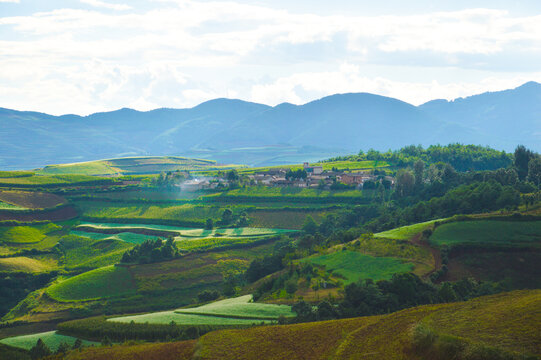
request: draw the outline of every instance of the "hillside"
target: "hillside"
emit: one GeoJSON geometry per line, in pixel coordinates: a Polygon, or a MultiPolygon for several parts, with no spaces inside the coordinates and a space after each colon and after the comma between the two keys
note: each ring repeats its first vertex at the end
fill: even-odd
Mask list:
{"type": "Polygon", "coordinates": [[[237,100],[216,99],[188,109],[160,109],[144,112],[127,109],[81,116],[73,115],[53,116],[42,113],[0,109],[0,122],[2,129],[0,166],[6,169],[28,169],[56,163],[70,163],[127,156],[183,154],[191,157],[212,159],[222,163],[265,164],[296,163],[373,148],[383,150],[396,149],[409,144],[427,144],[455,142],[484,144],[511,151],[518,142],[539,151],[539,139],[541,84],[528,83],[518,88],[494,93],[486,93],[452,101],[436,100],[417,107],[395,99],[366,93],[332,95],[303,105],[281,104],[274,107],[237,100]]]}

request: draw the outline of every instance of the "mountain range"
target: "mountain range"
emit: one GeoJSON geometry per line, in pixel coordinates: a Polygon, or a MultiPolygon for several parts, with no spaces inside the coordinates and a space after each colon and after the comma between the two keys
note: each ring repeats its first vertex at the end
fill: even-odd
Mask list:
{"type": "Polygon", "coordinates": [[[409,144],[463,143],[486,145],[511,152],[519,143],[536,151],[541,151],[541,83],[529,82],[517,88],[498,92],[489,92],[451,101],[435,100],[417,106],[392,98],[366,93],[337,94],[301,105],[285,103],[273,107],[234,99],[217,99],[205,102],[192,108],[176,109],[163,108],[145,112],[124,108],[116,111],[97,113],[86,116],[70,115],[54,116],[37,112],[19,111],[0,108],[0,169],[29,169],[57,163],[67,163],[126,156],[147,155],[178,155],[213,159],[223,163],[243,163],[251,165],[263,165],[314,160],[373,148],[379,150],[396,149],[409,144]]]}

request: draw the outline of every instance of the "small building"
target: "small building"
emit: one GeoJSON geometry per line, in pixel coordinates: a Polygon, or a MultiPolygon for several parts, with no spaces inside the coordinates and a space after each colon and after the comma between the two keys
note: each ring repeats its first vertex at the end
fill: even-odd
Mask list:
{"type": "Polygon", "coordinates": [[[368,181],[371,177],[369,175],[362,173],[345,173],[341,175],[340,180],[342,182],[349,185],[356,185],[363,184],[367,179],[368,181]]]}
{"type": "Polygon", "coordinates": [[[323,167],[321,166],[310,166],[308,162],[304,162],[303,164],[303,168],[309,175],[313,174],[314,175],[319,175],[323,173],[323,167]]]}

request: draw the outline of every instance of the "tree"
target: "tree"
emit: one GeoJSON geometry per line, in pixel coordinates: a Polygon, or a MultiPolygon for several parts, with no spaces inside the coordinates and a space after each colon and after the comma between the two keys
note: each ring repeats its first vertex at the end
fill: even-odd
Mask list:
{"type": "Polygon", "coordinates": [[[209,217],[206,221],[205,225],[205,229],[208,230],[212,230],[214,227],[213,220],[210,218],[209,217]]]}
{"type": "Polygon", "coordinates": [[[64,354],[70,350],[70,346],[65,342],[62,342],[58,347],[55,353],[56,354],[64,354]]]}
{"type": "Polygon", "coordinates": [[[514,155],[514,162],[513,164],[517,172],[518,176],[521,181],[525,180],[528,174],[528,165],[530,160],[534,157],[534,153],[530,150],[525,148],[523,145],[519,145],[515,150],[514,155]]]}
{"type": "Polygon", "coordinates": [[[239,176],[237,171],[235,170],[229,170],[227,174],[227,180],[232,181],[230,182],[237,181],[239,178],[239,176]]]}
{"type": "Polygon", "coordinates": [[[530,160],[528,164],[528,180],[538,186],[541,184],[541,156],[536,156],[530,160]]]}
{"type": "Polygon", "coordinates": [[[422,160],[418,160],[414,163],[413,168],[414,168],[415,184],[415,188],[417,191],[422,187],[423,183],[423,177],[425,164],[422,160]]]}
{"type": "Polygon", "coordinates": [[[41,338],[39,339],[38,339],[36,344],[30,351],[30,355],[32,359],[38,359],[47,356],[51,355],[52,353],[49,347],[43,342],[41,338]]]}
{"type": "Polygon", "coordinates": [[[102,338],[101,342],[101,346],[112,346],[112,342],[109,338],[108,336],[104,336],[106,337],[102,338]]]}
{"type": "Polygon", "coordinates": [[[233,219],[233,212],[229,209],[225,209],[222,214],[222,223],[225,224],[229,224],[233,219]]]}
{"type": "Polygon", "coordinates": [[[317,232],[317,228],[318,228],[317,224],[314,220],[312,216],[308,215],[305,220],[302,230],[309,234],[313,235],[317,232]]]}
{"type": "Polygon", "coordinates": [[[79,338],[77,338],[72,347],[72,349],[78,349],[82,348],[82,340],[79,338]]]}
{"type": "Polygon", "coordinates": [[[408,170],[402,169],[398,171],[396,179],[396,190],[399,196],[406,196],[411,194],[414,188],[415,183],[415,179],[413,174],[408,170]]]}

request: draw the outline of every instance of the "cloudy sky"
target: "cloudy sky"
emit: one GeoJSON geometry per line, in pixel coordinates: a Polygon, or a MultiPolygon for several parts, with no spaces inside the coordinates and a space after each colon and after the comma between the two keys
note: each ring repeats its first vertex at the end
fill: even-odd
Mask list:
{"type": "Polygon", "coordinates": [[[190,107],[212,98],[228,97],[274,105],[283,102],[301,104],[330,94],[349,92],[369,92],[398,98],[416,105],[435,98],[453,98],[514,87],[531,80],[541,82],[541,1],[390,0],[244,0],[222,1],[162,0],[0,0],[0,107],[47,112],[53,114],[76,113],[81,115],[127,107],[144,110],[162,107],[190,107]]]}

